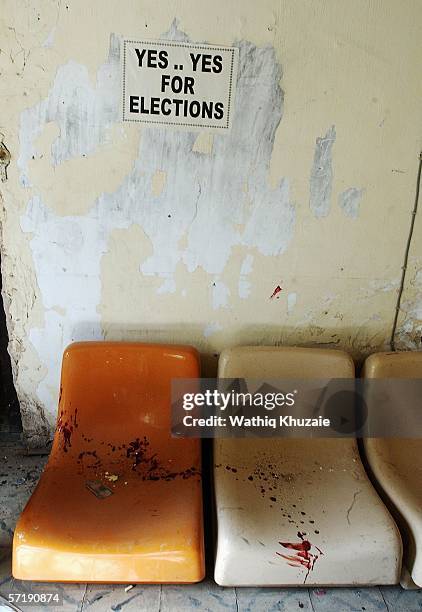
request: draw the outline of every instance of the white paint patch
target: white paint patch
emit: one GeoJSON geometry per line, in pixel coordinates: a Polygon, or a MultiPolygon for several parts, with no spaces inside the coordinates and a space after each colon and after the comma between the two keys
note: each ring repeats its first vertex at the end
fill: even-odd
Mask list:
{"type": "Polygon", "coordinates": [[[311,171],[310,182],[310,209],[316,218],[326,217],[329,213],[331,205],[332,181],[333,177],[332,162],[332,150],[336,137],[335,127],[333,124],[324,137],[317,137],[316,142],[313,164],[311,171]]]}
{"type": "Polygon", "coordinates": [[[263,255],[274,256],[281,254],[285,251],[292,235],[294,220],[294,210],[290,204],[289,183],[285,178],[281,180],[275,193],[262,189],[266,181],[266,176],[263,172],[259,178],[259,183],[250,186],[250,192],[255,200],[255,204],[251,213],[248,218],[242,240],[243,245],[256,247],[263,255]]]}
{"type": "Polygon", "coordinates": [[[289,316],[292,312],[296,304],[297,300],[297,294],[293,292],[287,294],[287,313],[289,316]]]}
{"type": "Polygon", "coordinates": [[[36,196],[29,201],[27,212],[21,219],[22,230],[34,234],[30,244],[32,250],[38,285],[42,296],[45,313],[44,328],[32,328],[28,338],[36,348],[41,361],[47,370],[47,375],[38,387],[38,396],[43,405],[47,408],[46,415],[51,424],[54,420],[58,391],[58,381],[63,350],[69,343],[82,339],[89,340],[102,338],[100,319],[97,309],[101,292],[100,273],[101,256],[106,252],[107,242],[106,237],[101,231],[94,216],[85,218],[79,217],[57,217],[43,205],[39,197],[36,196]]]}
{"type": "Polygon", "coordinates": [[[50,48],[52,47],[54,43],[54,39],[56,31],[56,26],[54,26],[50,32],[48,36],[45,40],[42,46],[45,48],[50,48]]]}
{"type": "Polygon", "coordinates": [[[279,86],[280,70],[272,48],[259,49],[248,43],[240,43],[239,75],[234,123],[230,134],[215,135],[212,153],[206,156],[199,156],[193,152],[196,137],[195,133],[146,129],[141,140],[138,157],[131,173],[116,192],[101,197],[101,205],[111,211],[115,211],[121,221],[130,218],[141,225],[153,244],[153,255],[141,266],[144,274],[172,275],[179,260],[183,261],[191,273],[199,267],[211,274],[222,274],[234,245],[242,244],[257,247],[264,255],[277,255],[285,250],[292,236],[295,218],[295,209],[289,201],[288,180],[282,180],[275,190],[268,187],[267,178],[276,129],[281,117],[282,94],[279,86]],[[167,174],[167,187],[152,205],[150,192],[146,187],[158,167],[167,174]],[[178,247],[180,239],[187,232],[187,247],[181,252],[178,247]],[[234,228],[240,224],[246,225],[243,234],[234,228]],[[246,181],[250,187],[247,194],[243,189],[246,181]],[[172,221],[168,224],[168,214],[172,221]]]}
{"type": "Polygon", "coordinates": [[[157,291],[158,294],[175,293],[176,291],[176,284],[174,279],[172,278],[167,278],[162,284],[157,291]]]}
{"type": "Polygon", "coordinates": [[[238,285],[238,294],[241,299],[245,299],[249,297],[251,289],[251,284],[247,277],[251,273],[254,259],[252,255],[248,254],[244,259],[241,265],[240,274],[238,285]]]}
{"type": "Polygon", "coordinates": [[[338,199],[338,203],[340,207],[343,211],[348,217],[356,219],[359,215],[359,211],[360,205],[364,190],[352,187],[340,193],[338,199]]]}
{"type": "Polygon", "coordinates": [[[240,273],[242,276],[249,275],[251,272],[254,259],[252,255],[248,254],[244,259],[242,263],[240,273]]]}
{"type": "Polygon", "coordinates": [[[217,322],[214,322],[210,323],[205,326],[203,334],[205,338],[207,338],[211,336],[215,333],[221,330],[222,330],[222,325],[217,322]]]}
{"type": "Polygon", "coordinates": [[[212,306],[214,310],[221,308],[226,308],[228,305],[229,295],[230,297],[230,291],[226,285],[222,282],[216,279],[212,284],[212,306]]]}
{"type": "Polygon", "coordinates": [[[238,294],[241,299],[245,299],[249,297],[251,290],[251,285],[250,281],[249,281],[244,278],[240,278],[238,284],[238,294]]]}
{"type": "Polygon", "coordinates": [[[47,98],[36,105],[22,112],[21,116],[19,137],[20,145],[20,155],[17,162],[20,170],[20,181],[23,186],[30,186],[28,175],[28,163],[31,158],[38,156],[34,142],[48,123],[56,122],[59,127],[59,135],[52,145],[51,150],[53,165],[58,165],[68,159],[87,156],[95,152],[99,145],[107,141],[107,135],[112,125],[117,121],[120,95],[119,88],[120,43],[118,38],[112,35],[110,42],[110,51],[108,61],[98,70],[96,87],[92,85],[87,68],[73,61],[69,62],[58,69],[52,88],[47,98]]]}

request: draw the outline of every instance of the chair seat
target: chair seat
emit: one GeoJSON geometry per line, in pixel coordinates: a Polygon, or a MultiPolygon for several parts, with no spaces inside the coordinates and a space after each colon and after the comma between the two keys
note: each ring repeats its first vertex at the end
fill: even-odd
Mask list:
{"type": "MultiPolygon", "coordinates": [[[[218,531],[215,579],[222,586],[265,586],[394,584],[398,582],[401,564],[401,540],[395,523],[370,482],[361,462],[355,439],[249,439],[216,439],[214,446],[214,473],[218,531]]],[[[220,359],[219,376],[223,378],[345,378],[353,377],[354,369],[350,357],[339,351],[312,349],[244,347],[225,352],[220,359]]]]}
{"type": "Polygon", "coordinates": [[[194,582],[202,579],[204,572],[200,447],[197,440],[179,440],[170,438],[169,421],[170,403],[169,374],[190,376],[198,375],[196,355],[190,350],[177,347],[152,347],[145,345],[96,345],[88,343],[71,347],[66,354],[58,426],[50,459],[37,487],[20,518],[14,535],[13,574],[15,578],[46,581],[123,582],[194,582]],[[72,390],[77,381],[72,370],[75,361],[85,363],[88,355],[92,367],[86,369],[86,377],[98,378],[98,368],[108,360],[116,368],[125,361],[130,372],[113,374],[104,388],[92,386],[91,395],[72,390]],[[96,410],[91,402],[95,393],[96,410]]]}
{"type": "MultiPolygon", "coordinates": [[[[160,582],[164,579],[169,582],[197,580],[201,575],[201,564],[197,549],[201,534],[201,483],[198,475],[188,478],[176,477],[169,481],[164,480],[142,482],[133,470],[123,471],[114,485],[106,484],[114,493],[107,498],[97,498],[86,486],[87,476],[55,468],[47,469],[36,491],[19,522],[16,532],[17,546],[15,553],[14,576],[24,579],[123,582],[160,582]]],[[[115,466],[108,472],[113,475],[117,471],[115,466]]],[[[191,457],[195,463],[199,457],[191,457]]]]}

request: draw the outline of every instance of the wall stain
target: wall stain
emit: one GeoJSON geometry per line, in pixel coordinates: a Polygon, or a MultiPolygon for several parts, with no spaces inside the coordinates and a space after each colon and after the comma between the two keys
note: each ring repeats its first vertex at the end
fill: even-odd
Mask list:
{"type": "Polygon", "coordinates": [[[336,137],[336,132],[335,127],[333,124],[328,130],[324,137],[317,137],[316,142],[313,163],[310,178],[310,209],[316,218],[326,217],[330,213],[333,174],[332,163],[332,150],[336,137]]]}
{"type": "Polygon", "coordinates": [[[11,157],[10,152],[4,143],[4,136],[0,132],[0,176],[1,182],[6,182],[8,177],[7,176],[7,169],[10,163],[11,157]]]}
{"type": "Polygon", "coordinates": [[[355,187],[351,187],[339,194],[338,200],[338,204],[345,214],[347,216],[351,218],[356,219],[359,215],[359,209],[364,190],[355,187]]]}

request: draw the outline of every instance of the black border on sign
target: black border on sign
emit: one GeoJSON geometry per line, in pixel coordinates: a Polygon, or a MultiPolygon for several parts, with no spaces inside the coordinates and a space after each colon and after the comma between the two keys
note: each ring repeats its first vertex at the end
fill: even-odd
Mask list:
{"type": "Polygon", "coordinates": [[[230,108],[232,92],[233,71],[235,48],[222,47],[218,47],[211,45],[199,45],[186,42],[157,41],[143,40],[137,40],[123,39],[123,60],[122,83],[122,118],[123,122],[127,122],[146,123],[164,125],[172,125],[184,127],[199,127],[211,129],[229,129],[230,117],[230,108]],[[126,63],[126,43],[134,44],[138,43],[152,45],[164,45],[178,47],[188,46],[191,48],[206,50],[212,49],[216,51],[230,51],[231,55],[231,62],[229,80],[228,101],[228,105],[226,125],[218,125],[214,126],[199,124],[158,121],[142,119],[130,119],[125,117],[125,98],[126,94],[125,89],[126,63]]]}

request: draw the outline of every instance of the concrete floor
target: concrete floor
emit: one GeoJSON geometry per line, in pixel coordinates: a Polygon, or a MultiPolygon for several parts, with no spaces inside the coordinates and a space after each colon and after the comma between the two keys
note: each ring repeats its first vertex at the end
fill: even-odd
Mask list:
{"type": "MultiPolygon", "coordinates": [[[[99,611],[108,610],[129,612],[133,610],[151,612],[184,612],[188,610],[219,612],[264,612],[277,611],[354,612],[359,611],[422,612],[422,591],[405,591],[398,587],[299,589],[265,588],[220,588],[210,578],[197,585],[169,586],[135,586],[126,593],[124,585],[53,584],[22,582],[11,578],[11,546],[16,520],[37,482],[47,458],[43,456],[28,456],[15,447],[1,447],[0,452],[0,612],[7,611],[6,603],[9,593],[57,593],[63,597],[63,606],[49,605],[46,610],[78,611],[85,610],[99,611]]],[[[44,606],[18,605],[21,610],[42,610],[44,606]]]]}

